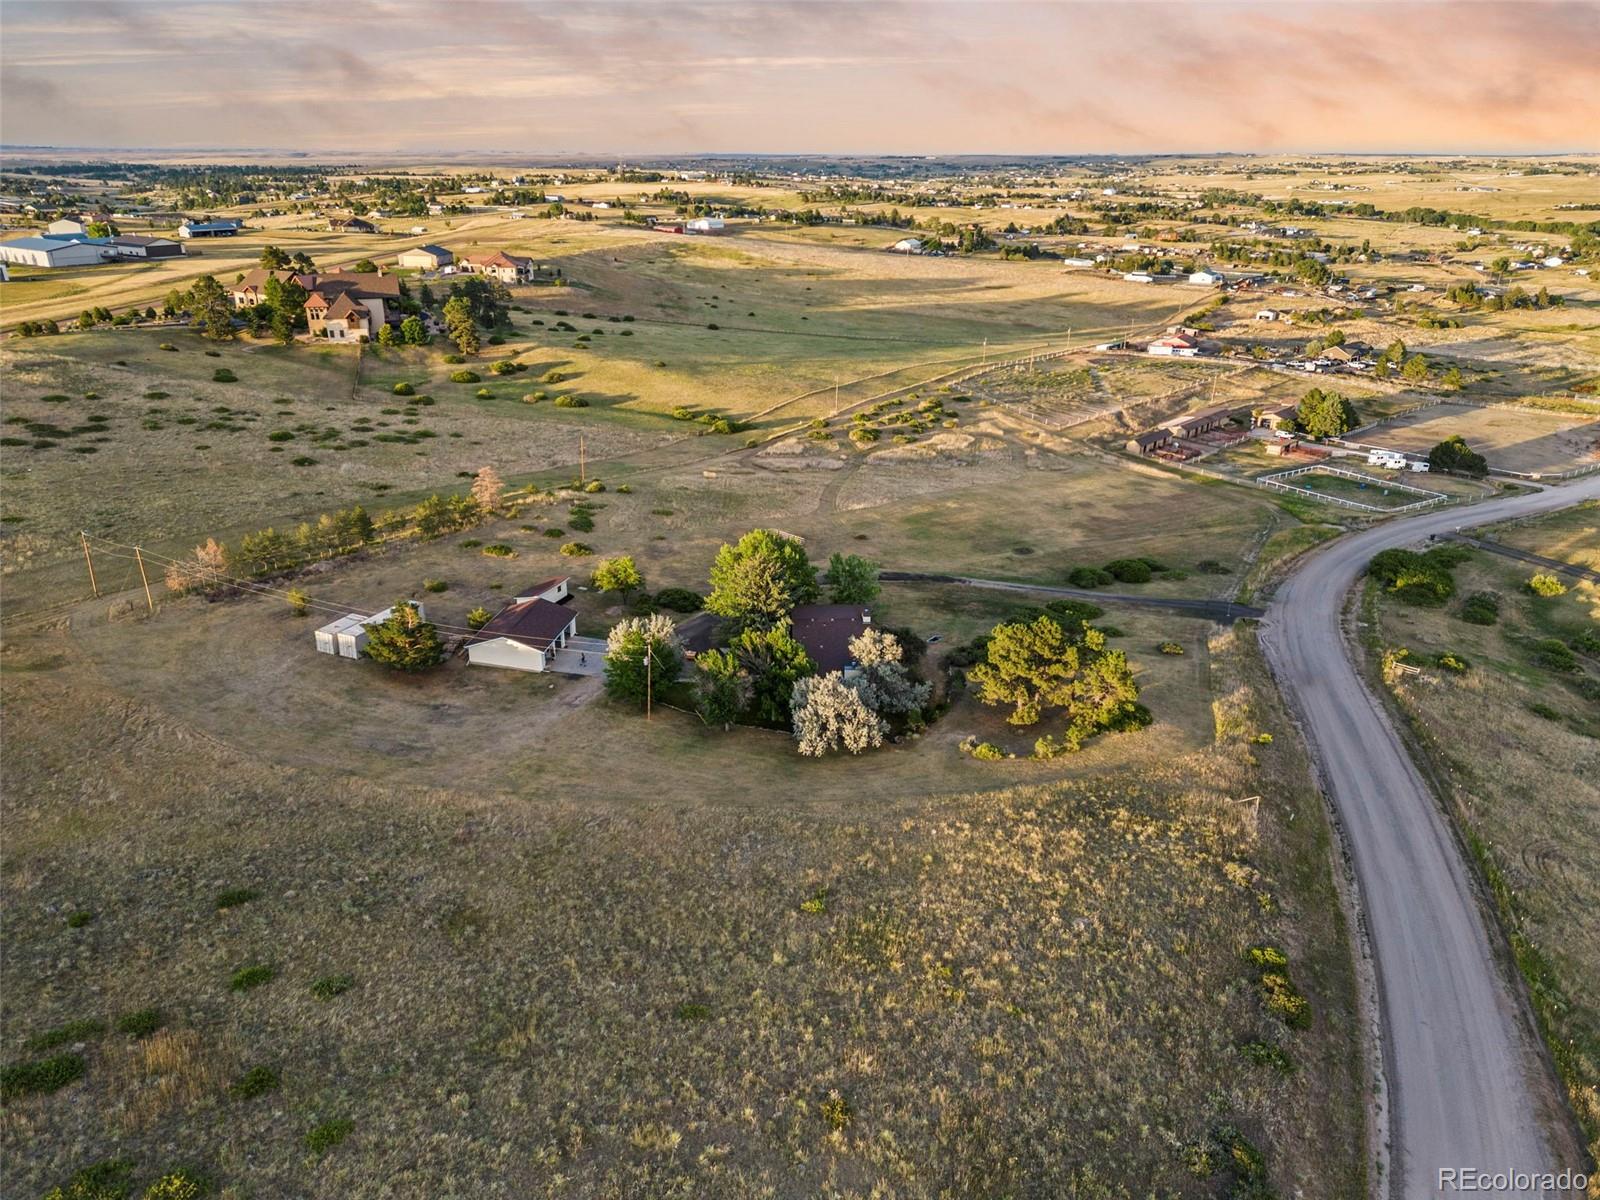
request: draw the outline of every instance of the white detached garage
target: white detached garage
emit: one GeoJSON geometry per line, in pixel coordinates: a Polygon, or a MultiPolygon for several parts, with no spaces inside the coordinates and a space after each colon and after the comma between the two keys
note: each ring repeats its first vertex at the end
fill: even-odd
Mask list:
{"type": "MultiPolygon", "coordinates": [[[[576,616],[572,611],[539,595],[531,595],[508,606],[477,631],[467,649],[468,663],[523,671],[540,672],[547,670],[554,653],[565,645],[576,633],[576,616]]],[[[564,590],[566,581],[560,580],[564,590]]]]}

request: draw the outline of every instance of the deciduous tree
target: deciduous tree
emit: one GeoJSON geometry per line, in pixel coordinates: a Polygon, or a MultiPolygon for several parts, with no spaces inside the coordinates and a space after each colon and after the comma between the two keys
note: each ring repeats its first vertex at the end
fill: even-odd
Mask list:
{"type": "Polygon", "coordinates": [[[828,570],[828,582],[830,598],[834,603],[847,604],[869,604],[876,599],[880,591],[878,580],[878,564],[862,556],[834,553],[830,558],[828,570]]]}
{"type": "Polygon", "coordinates": [[[613,592],[626,596],[645,587],[644,578],[631,556],[620,556],[615,558],[602,560],[596,565],[592,580],[593,586],[604,592],[613,592]]]}
{"type": "Polygon", "coordinates": [[[881,717],[870,707],[859,688],[851,686],[838,671],[819,676],[803,678],[794,683],[791,700],[793,734],[801,754],[816,757],[842,749],[854,754],[882,745],[887,727],[881,717]]]}
{"type": "Polygon", "coordinates": [[[604,669],[606,691],[615,698],[635,702],[643,706],[650,694],[675,681],[682,669],[683,658],[672,620],[663,614],[626,619],[611,629],[608,637],[604,669]]]}
{"type": "Polygon", "coordinates": [[[702,652],[695,658],[695,708],[704,722],[728,728],[750,704],[753,692],[750,676],[732,650],[710,649],[702,652]]]}
{"type": "Polygon", "coordinates": [[[770,626],[785,616],[798,604],[814,601],[818,595],[816,572],[799,541],[768,529],[754,529],[742,537],[736,545],[724,544],[719,550],[710,573],[712,591],[705,604],[706,610],[744,624],[761,627],[770,626]]]}

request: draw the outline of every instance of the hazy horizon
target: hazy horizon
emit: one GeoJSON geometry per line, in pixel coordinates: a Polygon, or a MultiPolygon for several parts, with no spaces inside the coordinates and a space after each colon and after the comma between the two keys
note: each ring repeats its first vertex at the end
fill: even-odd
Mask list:
{"type": "Polygon", "coordinates": [[[332,7],[295,0],[247,5],[216,0],[13,0],[0,8],[0,140],[9,146],[222,153],[251,150],[314,155],[530,154],[544,157],[1165,155],[1318,153],[1439,155],[1585,153],[1600,149],[1600,4],[1570,0],[1279,0],[1018,2],[872,0],[859,4],[714,0],[452,4],[434,0],[355,0],[332,7]]]}

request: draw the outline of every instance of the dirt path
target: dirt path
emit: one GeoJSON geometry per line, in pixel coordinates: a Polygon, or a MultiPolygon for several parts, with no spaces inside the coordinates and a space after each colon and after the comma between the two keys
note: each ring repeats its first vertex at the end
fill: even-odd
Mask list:
{"type": "MultiPolygon", "coordinates": [[[[1449,818],[1410,759],[1379,698],[1364,686],[1341,622],[1346,599],[1373,553],[1472,525],[1561,508],[1600,494],[1600,477],[1481,505],[1397,519],[1331,543],[1302,561],[1279,590],[1261,630],[1268,661],[1306,731],[1354,868],[1362,920],[1376,973],[1383,1079],[1377,1153],[1387,1133],[1386,1194],[1395,1197],[1438,1197],[1441,1167],[1551,1171],[1581,1166],[1580,1154],[1566,1140],[1567,1119],[1519,985],[1508,978],[1505,957],[1449,818]]],[[[1507,1190],[1499,1196],[1549,1194],[1507,1190]]]]}

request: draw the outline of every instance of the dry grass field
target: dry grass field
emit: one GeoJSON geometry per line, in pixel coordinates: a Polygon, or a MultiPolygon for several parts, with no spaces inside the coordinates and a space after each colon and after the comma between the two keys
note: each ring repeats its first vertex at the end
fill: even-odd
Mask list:
{"type": "Polygon", "coordinates": [[[1524,408],[1480,407],[1445,403],[1390,420],[1359,435],[1362,442],[1413,453],[1424,453],[1448,437],[1461,436],[1495,468],[1526,473],[1556,473],[1587,465],[1600,459],[1600,422],[1582,416],[1524,408]]]}
{"type": "MultiPolygon", "coordinates": [[[[1551,637],[1573,645],[1582,635],[1600,636],[1600,589],[1575,582],[1562,597],[1537,598],[1524,587],[1534,568],[1482,552],[1455,570],[1459,598],[1444,609],[1423,609],[1390,603],[1376,604],[1378,648],[1407,647],[1424,672],[1396,684],[1393,689],[1430,756],[1497,896],[1520,964],[1593,1153],[1600,1144],[1600,880],[1592,866],[1600,857],[1600,661],[1594,650],[1575,652],[1571,670],[1548,666],[1539,643],[1551,637]],[[1472,625],[1459,617],[1462,599],[1486,590],[1500,597],[1500,619],[1492,626],[1472,625]],[[1439,654],[1453,654],[1470,664],[1464,674],[1431,665],[1439,654]]],[[[1594,556],[1600,544],[1600,524],[1593,504],[1491,531],[1494,537],[1550,557],[1594,556]]]]}
{"type": "Polygon", "coordinates": [[[180,1160],[206,1169],[227,1196],[588,1195],[958,1196],[989,1189],[1199,1194],[1195,1156],[1239,1134],[1264,1153],[1276,1186],[1313,1197],[1358,1191],[1360,1107],[1347,950],[1330,884],[1322,809],[1291,739],[1249,746],[1257,729],[1286,730],[1248,640],[1212,642],[1214,728],[1195,726],[1162,763],[1066,778],[1002,763],[957,772],[954,749],[926,740],[859,764],[769,763],[760,748],[693,731],[674,713],[647,724],[593,703],[573,720],[519,729],[539,707],[562,703],[534,679],[426,680],[421,691],[310,653],[304,624],[246,602],[198,613],[187,603],[136,626],[92,606],[6,643],[7,1059],[54,1027],[156,1007],[164,1028],[154,1036],[80,1033],[85,1080],[53,1095],[12,1101],[0,1121],[14,1183],[34,1193],[89,1163],[118,1156],[149,1170],[180,1160]],[[257,704],[198,722],[203,692],[225,709],[240,703],[199,679],[183,705],[148,656],[165,631],[211,659],[224,647],[182,633],[194,621],[234,629],[237,643],[307,642],[292,675],[251,681],[257,704]],[[1309,1030],[1290,1031],[1263,1010],[1243,950],[1265,940],[1285,947],[1314,1014],[1309,1030]],[[330,1119],[351,1121],[349,1140],[326,1154],[307,1153],[304,1136],[330,1119]],[[228,1085],[264,1065],[280,1086],[255,1100],[229,1094],[228,1085]],[[1243,1057],[1249,1043],[1281,1048],[1292,1075],[1243,1057]],[[228,979],[245,965],[271,966],[271,980],[242,993],[228,979]],[[404,703],[428,721],[375,730],[404,703]],[[312,984],[342,975],[348,990],[321,1000],[312,984]],[[924,782],[905,792],[884,784],[907,771],[924,782]]]}

